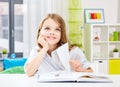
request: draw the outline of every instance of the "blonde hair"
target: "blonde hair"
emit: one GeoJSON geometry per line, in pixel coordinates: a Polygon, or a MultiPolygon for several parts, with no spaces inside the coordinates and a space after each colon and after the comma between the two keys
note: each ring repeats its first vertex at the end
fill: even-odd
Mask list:
{"type": "MultiPolygon", "coordinates": [[[[48,14],[41,22],[38,28],[37,35],[37,39],[38,41],[38,38],[40,34],[40,32],[45,21],[50,18],[56,22],[61,29],[61,38],[59,42],[58,41],[58,46],[60,46],[65,43],[69,41],[68,40],[66,34],[66,28],[65,23],[62,17],[57,14],[53,14],[55,13],[51,14],[48,14]]],[[[42,47],[40,43],[38,43],[38,42],[37,40],[37,44],[40,48],[42,47]]]]}

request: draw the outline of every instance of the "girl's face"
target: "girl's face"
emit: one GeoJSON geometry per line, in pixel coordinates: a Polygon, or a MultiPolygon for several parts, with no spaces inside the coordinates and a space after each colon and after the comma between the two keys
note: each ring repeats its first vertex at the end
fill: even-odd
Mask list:
{"type": "Polygon", "coordinates": [[[41,35],[43,35],[48,44],[53,45],[55,45],[60,41],[61,37],[61,28],[59,28],[59,25],[53,20],[49,18],[49,19],[46,20],[43,24],[42,28],[40,32],[41,35]]]}

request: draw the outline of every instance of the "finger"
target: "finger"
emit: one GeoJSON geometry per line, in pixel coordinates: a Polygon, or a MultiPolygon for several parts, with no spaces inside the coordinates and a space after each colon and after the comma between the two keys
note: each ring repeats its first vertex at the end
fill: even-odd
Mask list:
{"type": "Polygon", "coordinates": [[[75,63],[74,66],[77,67],[80,65],[77,63],[75,63]]]}
{"type": "Polygon", "coordinates": [[[70,60],[69,62],[74,68],[76,66],[76,62],[74,60],[70,60]]]}

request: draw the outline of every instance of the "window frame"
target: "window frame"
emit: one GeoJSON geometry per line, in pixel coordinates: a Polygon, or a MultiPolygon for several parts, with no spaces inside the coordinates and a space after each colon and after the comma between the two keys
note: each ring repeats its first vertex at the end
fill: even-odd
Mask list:
{"type": "MultiPolygon", "coordinates": [[[[14,5],[17,4],[23,4],[23,0],[0,0],[0,2],[8,2],[9,6],[9,15],[8,13],[9,19],[9,53],[8,57],[10,57],[11,53],[16,53],[16,56],[19,57],[23,57],[23,52],[16,52],[14,51],[15,43],[14,45],[15,38],[14,34],[15,36],[14,32],[15,34],[15,29],[13,28],[15,28],[14,24],[15,26],[14,21],[14,15],[15,17],[14,12],[14,5]]],[[[0,54],[1,54],[1,53],[0,52],[0,54]]]]}

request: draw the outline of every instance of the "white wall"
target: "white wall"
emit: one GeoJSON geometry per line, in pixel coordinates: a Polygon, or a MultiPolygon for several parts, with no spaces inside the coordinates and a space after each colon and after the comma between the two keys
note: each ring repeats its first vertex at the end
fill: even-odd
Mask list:
{"type": "Polygon", "coordinates": [[[117,21],[118,13],[118,1],[120,0],[82,0],[82,5],[83,9],[88,8],[103,8],[104,9],[105,19],[105,23],[117,23],[118,19],[117,21]]]}

